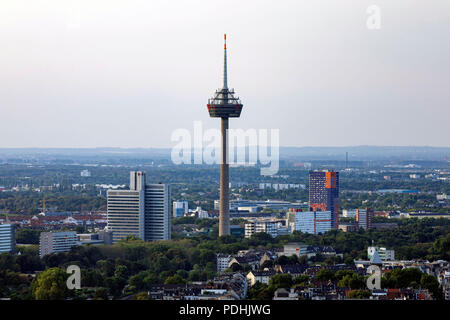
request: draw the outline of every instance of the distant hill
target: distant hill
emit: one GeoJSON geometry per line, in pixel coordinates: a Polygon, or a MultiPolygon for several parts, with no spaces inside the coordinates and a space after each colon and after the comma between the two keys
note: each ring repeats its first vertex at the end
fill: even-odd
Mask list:
{"type": "MultiPolygon", "coordinates": [[[[351,146],[347,147],[280,147],[280,160],[306,161],[311,160],[336,160],[345,161],[346,152],[348,152],[349,161],[386,160],[406,161],[408,160],[441,161],[446,158],[450,159],[450,147],[404,146],[351,146]]],[[[0,148],[0,160],[4,161],[10,159],[35,160],[62,160],[71,159],[75,161],[87,161],[92,160],[99,161],[106,160],[131,159],[137,159],[170,160],[171,148],[0,148]]]]}

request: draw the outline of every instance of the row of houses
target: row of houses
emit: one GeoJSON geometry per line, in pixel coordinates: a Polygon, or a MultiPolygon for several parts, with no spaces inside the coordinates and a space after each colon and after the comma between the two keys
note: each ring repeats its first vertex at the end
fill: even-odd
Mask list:
{"type": "Polygon", "coordinates": [[[328,257],[334,257],[338,256],[342,257],[342,254],[338,254],[331,246],[315,246],[294,242],[286,244],[282,249],[256,249],[242,250],[234,255],[217,253],[217,272],[222,272],[236,264],[242,267],[243,269],[248,268],[252,270],[258,270],[263,265],[265,261],[273,261],[281,256],[285,256],[289,257],[293,255],[299,256],[305,256],[309,258],[313,257],[319,254],[328,257]]]}
{"type": "Polygon", "coordinates": [[[57,214],[35,215],[31,217],[23,215],[11,215],[6,218],[1,219],[0,223],[5,222],[16,225],[18,227],[25,227],[42,230],[58,230],[66,227],[81,226],[88,228],[104,228],[107,224],[106,213],[82,214],[73,214],[69,212],[64,212],[57,214]]]}
{"type": "Polygon", "coordinates": [[[241,300],[247,298],[248,286],[245,276],[238,272],[236,273],[230,273],[222,274],[216,277],[212,281],[204,282],[195,282],[191,284],[178,285],[176,284],[157,284],[151,285],[147,295],[153,300],[241,300]]]}

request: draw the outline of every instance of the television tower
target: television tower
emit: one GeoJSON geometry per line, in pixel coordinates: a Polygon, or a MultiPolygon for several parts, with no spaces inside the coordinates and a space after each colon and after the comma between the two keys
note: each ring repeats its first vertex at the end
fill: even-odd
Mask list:
{"type": "Polygon", "coordinates": [[[239,98],[234,96],[234,89],[229,90],[227,80],[227,59],[226,34],[224,34],[224,52],[223,87],[217,90],[212,98],[208,100],[207,108],[211,117],[221,118],[221,135],[222,139],[221,144],[221,159],[220,182],[220,199],[219,222],[219,236],[230,235],[229,199],[229,175],[228,152],[227,130],[229,126],[228,121],[229,118],[239,118],[243,106],[239,98]]]}

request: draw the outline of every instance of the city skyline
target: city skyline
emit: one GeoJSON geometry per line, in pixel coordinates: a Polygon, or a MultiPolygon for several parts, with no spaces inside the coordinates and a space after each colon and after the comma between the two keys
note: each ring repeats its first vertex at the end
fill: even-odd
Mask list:
{"type": "Polygon", "coordinates": [[[0,147],[172,147],[171,133],[178,128],[191,129],[193,121],[201,120],[205,128],[216,128],[215,121],[204,114],[204,98],[220,84],[221,35],[226,32],[233,40],[229,57],[231,82],[246,99],[246,113],[230,128],[280,128],[280,146],[414,145],[447,146],[450,127],[445,123],[450,116],[448,86],[450,82],[449,43],[440,40],[449,37],[450,3],[436,0],[434,7],[418,1],[377,1],[381,11],[381,29],[372,31],[366,27],[367,9],[372,3],[364,0],[357,4],[346,1],[335,3],[330,1],[277,3],[272,1],[239,3],[239,10],[226,10],[227,6],[236,7],[237,3],[212,2],[202,3],[189,1],[140,3],[130,1],[126,5],[96,0],[88,4],[75,1],[62,3],[37,1],[24,9],[20,1],[0,4],[0,17],[6,31],[0,35],[4,44],[0,57],[4,62],[1,77],[2,128],[7,137],[1,140],[0,147]]]}
{"type": "Polygon", "coordinates": [[[396,301],[433,301],[433,309],[450,301],[450,89],[450,1],[436,0],[431,4],[418,0],[315,0],[172,0],[88,0],[13,0],[0,3],[0,62],[0,107],[2,135],[0,142],[0,304],[13,306],[12,314],[37,308],[20,307],[34,300],[58,300],[73,303],[102,300],[139,301],[169,317],[279,317],[282,310],[289,315],[310,304],[316,315],[318,304],[357,304],[361,302],[395,307],[396,301]]]}

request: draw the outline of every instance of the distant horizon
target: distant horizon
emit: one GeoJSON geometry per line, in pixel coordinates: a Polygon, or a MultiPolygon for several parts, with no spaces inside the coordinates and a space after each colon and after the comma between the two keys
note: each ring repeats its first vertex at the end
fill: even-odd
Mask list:
{"type": "MultiPolygon", "coordinates": [[[[379,147],[394,148],[435,148],[450,149],[450,145],[448,146],[426,145],[353,145],[333,146],[329,145],[323,146],[314,145],[296,146],[284,146],[280,145],[280,148],[355,148],[366,147],[375,148],[379,147]]],[[[84,147],[79,147],[66,146],[62,147],[0,147],[0,150],[11,149],[172,149],[172,147],[132,147],[110,146],[84,147]]],[[[251,145],[251,147],[257,146],[259,145],[251,145]]]]}

